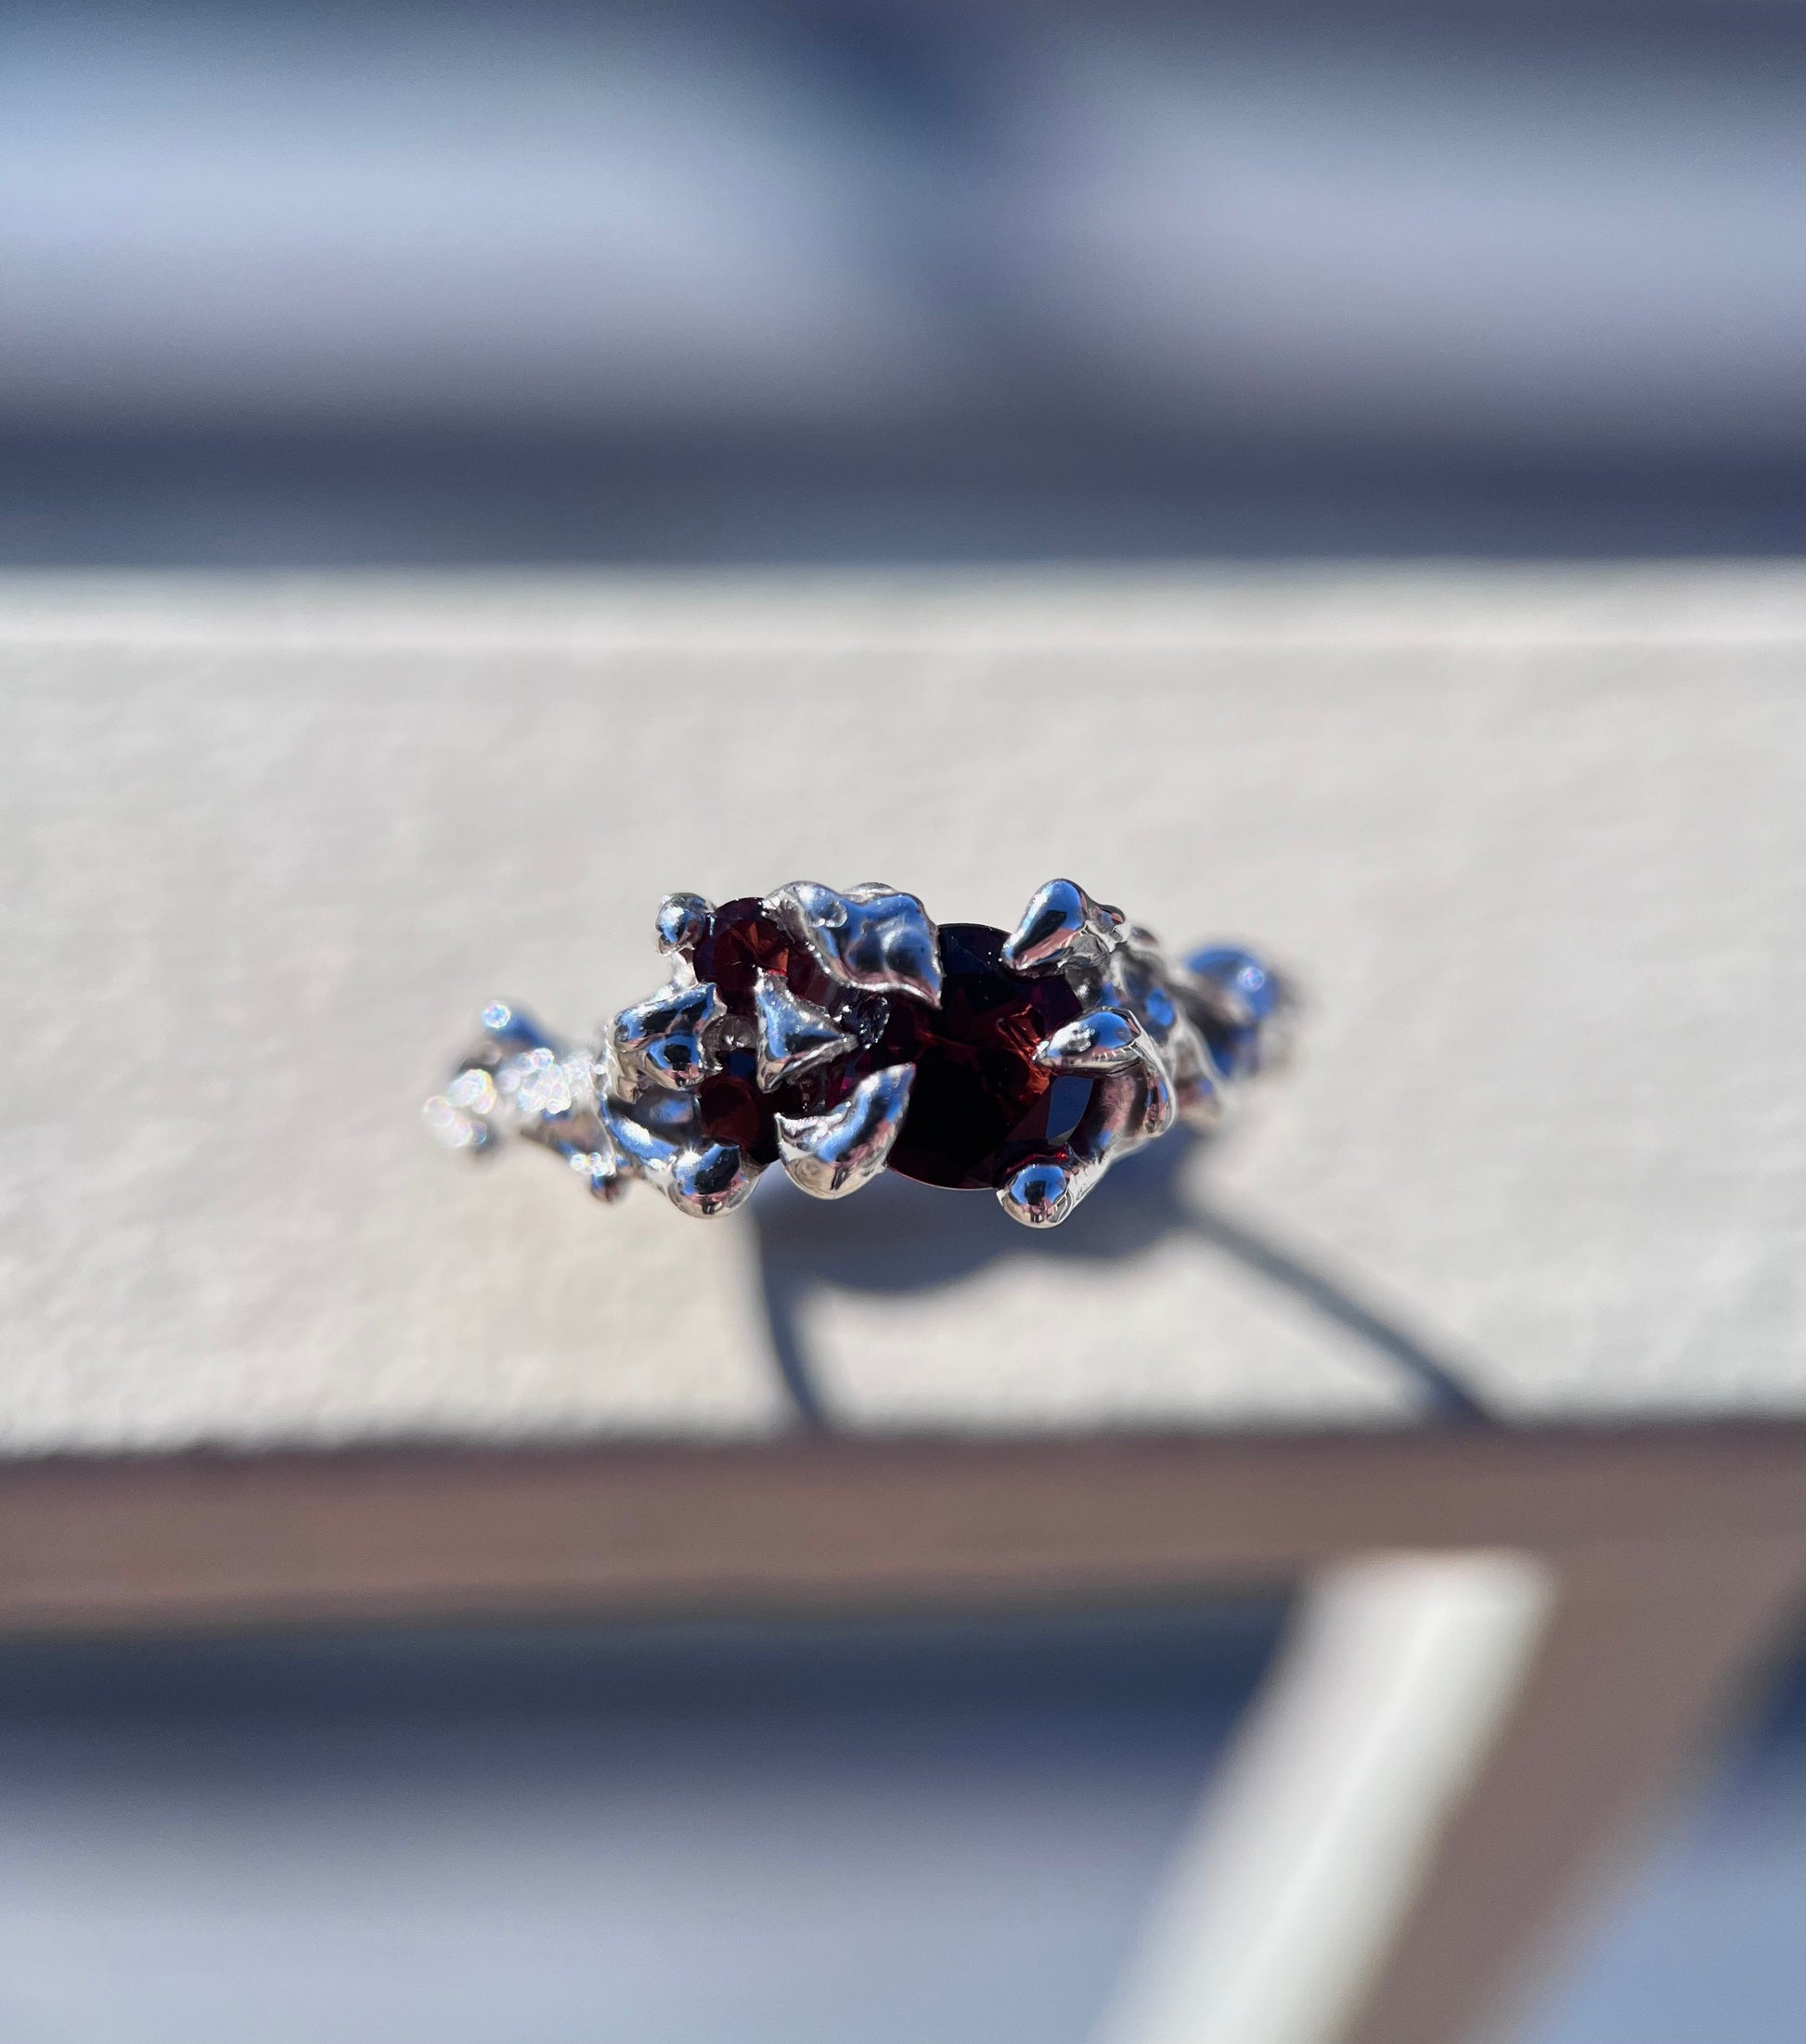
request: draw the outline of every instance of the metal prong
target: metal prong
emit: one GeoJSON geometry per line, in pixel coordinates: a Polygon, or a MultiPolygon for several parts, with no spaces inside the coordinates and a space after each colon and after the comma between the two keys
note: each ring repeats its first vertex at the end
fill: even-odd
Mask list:
{"type": "Polygon", "coordinates": [[[1063,1025],[1036,1048],[1035,1061],[1044,1069],[1092,1078],[1090,1097],[1067,1143],[1057,1152],[1022,1163],[998,1189],[999,1202],[1013,1220],[1035,1228],[1056,1226],[1066,1219],[1115,1160],[1170,1128],[1177,1110],[1176,1088],[1165,1057],[1137,1015],[1111,1007],[1099,1007],[1063,1025]]]}
{"type": "Polygon", "coordinates": [[[643,1001],[622,1010],[613,1021],[610,1044],[623,1076],[630,1086],[648,1085],[686,1091],[693,1089],[716,1069],[716,1059],[703,1033],[726,1012],[713,983],[704,982],[686,986],[674,982],[643,1001]]]}
{"type": "Polygon", "coordinates": [[[996,1194],[1000,1204],[1011,1218],[1025,1226],[1040,1228],[1056,1226],[1065,1220],[1102,1176],[1102,1166],[1081,1163],[1066,1156],[1035,1159],[1019,1166],[996,1194]]]}
{"type": "Polygon", "coordinates": [[[1142,1056],[1145,1035],[1136,1019],[1118,1009],[1103,1008],[1085,1012],[1061,1027],[1036,1048],[1035,1061],[1047,1068],[1077,1074],[1126,1069],[1142,1056]]]}
{"type": "Polygon", "coordinates": [[[665,895],[657,911],[655,932],[658,949],[665,955],[679,954],[687,958],[713,927],[714,905],[698,893],[680,892],[665,895]]]}
{"type": "MultiPolygon", "coordinates": [[[[1045,1068],[1076,1074],[1132,1076],[1138,1087],[1131,1107],[1116,1114],[1112,1141],[1138,1142],[1154,1138],[1170,1127],[1177,1112],[1176,1088],[1166,1059],[1138,1018],[1116,1008],[1100,1008],[1082,1014],[1054,1032],[1036,1048],[1035,1061],[1045,1068]]],[[[1076,1143],[1085,1133],[1083,1122],[1074,1139],[1076,1143]]]]}
{"type": "MultiPolygon", "coordinates": [[[[654,1183],[664,1183],[685,1143],[652,1128],[619,1101],[604,1097],[600,1103],[600,1117],[617,1153],[634,1172],[654,1183]]],[[[685,1116],[679,1126],[686,1138],[693,1126],[693,1112],[685,1116]]]]}
{"type": "Polygon", "coordinates": [[[731,1211],[749,1197],[759,1173],[749,1167],[738,1145],[715,1143],[703,1148],[683,1151],[673,1163],[666,1189],[670,1200],[682,1213],[696,1218],[712,1218],[731,1211]]]}
{"type": "Polygon", "coordinates": [[[840,1027],[826,1011],[796,996],[782,979],[761,969],[755,977],[755,1002],[757,1034],[755,1045],[757,1084],[767,1092],[857,1048],[858,1037],[840,1027]]]}
{"type": "Polygon", "coordinates": [[[1038,974],[1078,964],[1094,971],[1114,945],[1125,919],[1120,910],[1095,901],[1074,881],[1062,879],[1049,881],[1036,892],[1002,949],[1002,961],[1009,970],[1026,974],[1038,974]]]}
{"type": "Polygon", "coordinates": [[[937,930],[918,897],[902,892],[871,893],[864,888],[845,896],[818,882],[793,882],[766,899],[764,906],[804,941],[823,971],[845,984],[876,992],[901,992],[935,1008],[939,1005],[942,979],[937,930]]]}
{"type": "Polygon", "coordinates": [[[800,1189],[817,1198],[836,1200],[860,1189],[883,1170],[907,1113],[915,1068],[910,1062],[877,1070],[861,1080],[845,1101],[829,1112],[808,1117],[775,1117],[780,1152],[786,1173],[800,1189]]]}
{"type": "MultiPolygon", "coordinates": [[[[749,1195],[760,1172],[735,1145],[699,1141],[693,1103],[682,1096],[652,1094],[633,1112],[617,1100],[603,1101],[600,1119],[624,1173],[641,1177],[664,1190],[674,1205],[691,1217],[709,1218],[732,1210],[749,1195]],[[666,1124],[664,1132],[651,1125],[653,1120],[666,1124]]],[[[600,1187],[591,1185],[601,1196],[610,1197],[600,1187]]]]}
{"type": "Polygon", "coordinates": [[[1105,1071],[1096,1077],[1090,1103],[1067,1144],[1057,1153],[1029,1160],[1018,1166],[998,1189],[997,1197],[1005,1213],[1023,1225],[1043,1228],[1063,1223],[1103,1177],[1111,1163],[1157,1130],[1148,1129],[1150,1088],[1144,1069],[1105,1071]]]}

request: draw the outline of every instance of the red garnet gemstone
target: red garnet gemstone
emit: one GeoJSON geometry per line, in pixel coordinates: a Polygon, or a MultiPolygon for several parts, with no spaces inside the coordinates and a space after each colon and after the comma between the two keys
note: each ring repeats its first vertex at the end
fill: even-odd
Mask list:
{"type": "Polygon", "coordinates": [[[778,1153],[773,1099],[757,1088],[755,1060],[751,1051],[734,1050],[725,1058],[722,1070],[703,1083],[696,1094],[700,1126],[706,1140],[737,1144],[743,1154],[764,1166],[775,1163],[778,1153]]]}
{"type": "MultiPolygon", "coordinates": [[[[871,1071],[906,1061],[916,1066],[909,1108],[889,1159],[890,1167],[922,1182],[948,1188],[991,1189],[1027,1157],[1059,1151],[1084,1112],[1092,1090],[1089,1078],[1053,1075],[1033,1062],[1037,1044],[1080,1011],[1081,1002],[1060,975],[1026,979],[1000,963],[1005,932],[984,925],[952,924],[939,930],[944,991],[937,1010],[902,995],[839,1001],[867,1047],[768,1095],[758,1088],[752,1052],[735,1048],[696,1095],[701,1130],[708,1139],[734,1143],[761,1166],[778,1158],[775,1116],[814,1114],[840,1103],[871,1071]]],[[[748,1013],[757,969],[781,973],[799,996],[827,1006],[838,992],[807,954],[748,898],[716,910],[714,933],[695,949],[696,976],[713,980],[731,1009],[748,1013]]]]}
{"type": "Polygon", "coordinates": [[[868,1068],[911,1061],[917,1065],[909,1112],[889,1158],[890,1168],[924,1183],[960,1189],[993,1188],[1027,1157],[1059,1150],[1090,1100],[1091,1081],[1081,1077],[1057,1077],[1033,1062],[1034,1048],[1045,1036],[1080,1013],[1080,999],[1059,974],[1025,979],[1000,963],[1005,932],[984,925],[949,924],[939,929],[944,990],[938,1010],[903,996],[892,999],[890,1022],[880,1043],[858,1061],[868,1068]]]}
{"type": "Polygon", "coordinates": [[[776,1163],[779,1150],[775,1122],[779,1114],[799,1118],[818,1113],[845,1098],[852,1081],[840,1082],[837,1073],[811,1073],[768,1093],[758,1087],[754,1052],[736,1048],[726,1053],[721,1070],[702,1084],[696,1096],[700,1131],[705,1140],[733,1143],[761,1166],[776,1163]]]}
{"type": "Polygon", "coordinates": [[[711,931],[696,946],[691,959],[698,982],[713,982],[729,1011],[751,1014],[757,972],[762,969],[786,980],[793,994],[819,1007],[828,1004],[835,983],[821,971],[806,945],[793,936],[765,910],[758,898],[745,897],[721,905],[714,913],[711,931]]]}

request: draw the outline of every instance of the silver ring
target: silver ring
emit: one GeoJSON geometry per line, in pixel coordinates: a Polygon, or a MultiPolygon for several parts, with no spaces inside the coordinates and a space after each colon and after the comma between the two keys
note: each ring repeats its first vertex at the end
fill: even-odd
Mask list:
{"type": "Polygon", "coordinates": [[[661,1189],[681,1212],[703,1218],[732,1211],[773,1163],[814,1198],[844,1198],[886,1168],[938,1187],[991,1189],[1011,1217],[1033,1228],[1063,1222],[1116,1161],[1178,1125],[1215,1127],[1232,1093],[1281,1053],[1295,1004],[1286,980],[1251,951],[1211,945],[1170,964],[1151,935],[1068,880],[1053,880],[1037,891],[1012,932],[978,924],[935,925],[918,897],[875,881],[842,893],[809,881],[716,906],[692,893],[665,897],[655,929],[671,977],[655,994],[616,1014],[598,1044],[565,1045],[508,1003],[484,1011],[481,1039],[425,1110],[431,1130],[451,1149],[481,1156],[511,1137],[552,1151],[604,1202],[619,1198],[636,1178],[661,1189]]]}

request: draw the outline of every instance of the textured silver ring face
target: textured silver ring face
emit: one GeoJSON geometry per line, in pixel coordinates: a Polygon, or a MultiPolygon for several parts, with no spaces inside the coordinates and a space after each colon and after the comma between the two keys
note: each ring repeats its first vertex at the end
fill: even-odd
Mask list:
{"type": "Polygon", "coordinates": [[[596,1044],[567,1046],[508,1004],[484,1010],[482,1038],[425,1110],[430,1128],[450,1148],[479,1156],[511,1136],[551,1150],[604,1202],[643,1179],[692,1216],[729,1212],[774,1163],[814,1198],[844,1198],[886,1168],[936,1186],[992,1190],[1011,1217],[1034,1228],[1064,1221],[1115,1161],[1177,1125],[1214,1127],[1232,1092],[1282,1052],[1294,1003],[1284,980],[1253,953],[1230,945],[1203,948],[1172,964],[1148,933],[1068,880],[1038,888],[1013,930],[933,922],[918,897],[875,881],[843,892],[807,881],[716,906],[697,894],[673,893],[659,906],[655,933],[671,975],[658,991],[617,1014],[596,1044]]]}

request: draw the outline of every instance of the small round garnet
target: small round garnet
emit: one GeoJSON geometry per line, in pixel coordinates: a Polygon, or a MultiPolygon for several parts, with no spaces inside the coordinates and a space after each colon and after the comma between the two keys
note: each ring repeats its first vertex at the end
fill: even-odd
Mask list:
{"type": "Polygon", "coordinates": [[[695,1096],[699,1128],[705,1140],[735,1143],[746,1156],[763,1167],[776,1163],[779,1153],[776,1117],[807,1118],[841,1102],[851,1088],[851,1082],[842,1083],[834,1073],[811,1073],[768,1092],[757,1085],[755,1058],[751,1051],[736,1048],[727,1052],[717,1072],[703,1082],[695,1096]]]}
{"type": "Polygon", "coordinates": [[[714,912],[710,932],[697,944],[690,958],[698,982],[712,982],[730,1012],[751,1014],[757,973],[762,970],[786,981],[793,994],[819,1007],[828,1004],[836,984],[820,968],[806,946],[767,912],[759,899],[747,897],[725,903],[714,912]]]}

